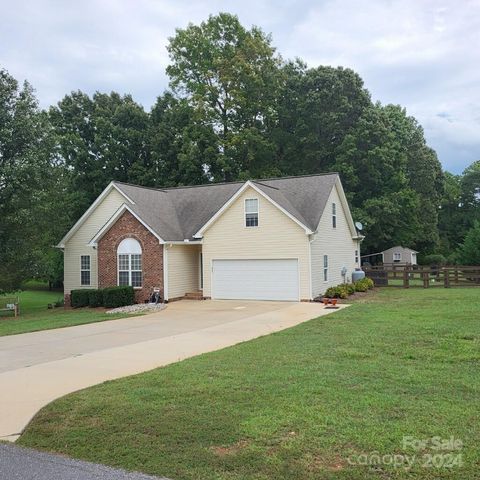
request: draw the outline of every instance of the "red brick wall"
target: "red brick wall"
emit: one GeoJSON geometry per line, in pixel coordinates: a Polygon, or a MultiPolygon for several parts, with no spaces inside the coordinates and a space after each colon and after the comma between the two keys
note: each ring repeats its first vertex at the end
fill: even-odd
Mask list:
{"type": "Polygon", "coordinates": [[[163,245],[159,244],[158,239],[149,231],[129,212],[125,211],[122,215],[98,242],[98,274],[99,288],[103,288],[117,285],[117,248],[120,242],[126,238],[134,238],[139,241],[142,247],[142,262],[143,284],[142,289],[135,289],[135,298],[138,303],[142,303],[147,299],[151,293],[152,287],[159,287],[161,290],[161,296],[163,300],[163,245]]]}

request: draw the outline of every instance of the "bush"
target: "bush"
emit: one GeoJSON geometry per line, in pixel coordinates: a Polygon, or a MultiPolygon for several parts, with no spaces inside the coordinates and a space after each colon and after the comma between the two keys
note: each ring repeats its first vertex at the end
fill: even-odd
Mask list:
{"type": "Polygon", "coordinates": [[[354,284],[352,283],[350,284],[345,284],[346,290],[347,288],[348,295],[351,295],[355,293],[356,289],[354,284]]]}
{"type": "Polygon", "coordinates": [[[72,308],[79,308],[89,306],[89,289],[79,289],[77,290],[73,290],[72,289],[70,299],[72,308]]]}
{"type": "Polygon", "coordinates": [[[368,278],[364,278],[360,280],[359,280],[354,284],[356,291],[361,292],[365,292],[374,287],[374,283],[372,279],[368,278]]]}
{"type": "Polygon", "coordinates": [[[361,292],[365,292],[370,289],[374,288],[374,282],[369,278],[364,278],[354,283],[350,284],[341,284],[333,287],[329,287],[325,292],[324,297],[329,298],[335,298],[346,299],[350,295],[354,294],[356,291],[361,292]]]}
{"type": "Polygon", "coordinates": [[[89,294],[89,307],[96,308],[94,307],[99,307],[103,306],[103,290],[101,289],[90,289],[92,290],[88,290],[89,294]]]}
{"type": "Polygon", "coordinates": [[[134,291],[133,287],[129,286],[119,286],[115,287],[111,287],[103,289],[103,305],[108,308],[114,308],[134,304],[134,291]]]}
{"type": "Polygon", "coordinates": [[[324,296],[328,298],[339,298],[344,299],[348,297],[348,291],[346,287],[346,285],[341,284],[341,285],[330,287],[327,289],[324,296]]]}
{"type": "Polygon", "coordinates": [[[362,279],[355,282],[355,287],[357,292],[364,292],[368,291],[368,286],[364,280],[366,279],[362,279]]]}
{"type": "Polygon", "coordinates": [[[424,265],[428,265],[433,267],[437,267],[445,265],[447,262],[446,258],[443,255],[439,254],[429,254],[431,255],[426,255],[422,260],[422,264],[424,265]]]}

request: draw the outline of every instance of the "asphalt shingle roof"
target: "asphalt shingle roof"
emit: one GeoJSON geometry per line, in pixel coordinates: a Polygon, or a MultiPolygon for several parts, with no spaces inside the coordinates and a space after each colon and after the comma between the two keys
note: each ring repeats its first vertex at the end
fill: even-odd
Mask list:
{"type": "MultiPolygon", "coordinates": [[[[198,232],[223,205],[246,183],[238,182],[211,184],[188,187],[180,187],[160,189],[149,188],[118,182],[114,182],[117,187],[136,204],[128,206],[165,241],[182,241],[186,239],[192,240],[194,234],[198,232]]],[[[329,196],[339,174],[334,173],[329,174],[289,177],[261,180],[250,180],[258,188],[310,230],[315,232],[329,196]]]]}

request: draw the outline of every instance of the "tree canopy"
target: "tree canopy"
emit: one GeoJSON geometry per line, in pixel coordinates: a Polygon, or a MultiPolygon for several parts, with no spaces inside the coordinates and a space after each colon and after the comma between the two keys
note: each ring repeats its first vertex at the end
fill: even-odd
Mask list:
{"type": "Polygon", "coordinates": [[[366,237],[362,249],[365,253],[380,251],[397,243],[419,250],[422,254],[440,253],[447,257],[458,250],[465,240],[471,247],[480,217],[480,161],[475,162],[460,175],[443,172],[435,152],[427,144],[422,126],[401,106],[373,103],[361,77],[350,68],[323,66],[308,67],[301,59],[284,61],[273,46],[271,37],[257,27],[245,28],[233,14],[220,13],[201,23],[177,30],[167,47],[171,62],[167,68],[171,90],[161,93],[148,112],[128,94],[73,91],[45,112],[39,109],[32,87],[27,82],[22,86],[3,69],[0,73],[0,289],[13,289],[27,276],[40,276],[53,282],[61,279],[61,255],[52,247],[89,206],[110,181],[117,180],[148,186],[170,186],[338,171],[341,177],[355,218],[363,223],[366,237]]]}

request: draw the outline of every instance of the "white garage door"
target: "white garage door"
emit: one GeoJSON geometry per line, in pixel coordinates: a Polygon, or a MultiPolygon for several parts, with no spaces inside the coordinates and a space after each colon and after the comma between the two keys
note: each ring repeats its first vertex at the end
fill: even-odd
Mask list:
{"type": "Polygon", "coordinates": [[[299,301],[298,261],[294,259],[279,259],[257,260],[213,260],[212,283],[212,299],[240,299],[263,300],[299,301]]]}

